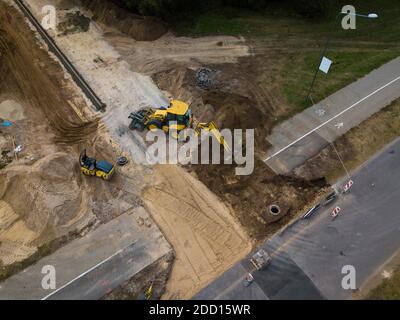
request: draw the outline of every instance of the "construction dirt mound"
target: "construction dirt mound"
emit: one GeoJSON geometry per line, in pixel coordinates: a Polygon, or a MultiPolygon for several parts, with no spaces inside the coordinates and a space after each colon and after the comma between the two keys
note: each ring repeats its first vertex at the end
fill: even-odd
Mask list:
{"type": "Polygon", "coordinates": [[[70,104],[69,100],[79,99],[73,96],[73,90],[65,90],[58,94],[59,88],[66,85],[62,70],[60,66],[55,60],[51,60],[46,50],[38,50],[37,43],[31,40],[36,38],[25,23],[17,22],[21,18],[19,14],[14,15],[8,11],[5,4],[1,4],[0,11],[0,55],[4,57],[4,62],[8,71],[6,72],[7,80],[3,82],[3,89],[6,91],[16,91],[15,88],[18,88],[18,92],[24,100],[29,101],[41,109],[53,128],[56,129],[56,140],[59,142],[72,143],[76,143],[80,141],[96,131],[97,127],[97,121],[85,121],[81,115],[83,112],[83,105],[82,101],[70,104]],[[32,52],[36,52],[35,60],[32,60],[32,52]],[[77,108],[76,112],[71,112],[71,108],[77,108]],[[32,38],[21,36],[22,35],[32,35],[32,38]]]}
{"type": "Polygon", "coordinates": [[[83,7],[89,10],[93,13],[93,20],[99,23],[115,28],[121,32],[128,35],[134,39],[140,41],[153,41],[164,35],[168,30],[165,24],[161,21],[153,17],[144,17],[129,13],[109,1],[101,0],[81,0],[83,7]]]}
{"type": "Polygon", "coordinates": [[[272,107],[269,103],[268,97],[261,92],[257,93],[257,85],[251,81],[246,72],[240,72],[244,68],[241,64],[235,65],[209,65],[210,70],[214,70],[215,74],[207,89],[199,86],[198,72],[183,66],[154,74],[153,78],[162,90],[170,92],[172,96],[190,103],[196,119],[206,122],[215,121],[220,129],[254,129],[255,139],[255,163],[254,172],[248,176],[236,176],[235,165],[196,165],[188,166],[187,170],[191,172],[212,191],[233,208],[231,212],[246,230],[253,240],[262,240],[272,234],[292,219],[298,211],[315,198],[327,185],[324,179],[312,181],[294,177],[276,175],[262,160],[268,147],[266,137],[273,125],[272,107]],[[279,207],[279,214],[271,214],[269,209],[272,205],[279,207]]]}
{"type": "Polygon", "coordinates": [[[1,109],[0,116],[11,123],[10,127],[2,128],[0,132],[2,162],[6,160],[0,173],[0,264],[7,266],[25,259],[33,254],[42,246],[52,240],[72,232],[80,231],[92,224],[96,219],[88,204],[88,198],[76,165],[77,156],[71,147],[60,148],[56,143],[71,144],[87,140],[97,129],[97,121],[84,120],[82,115],[75,112],[82,106],[74,95],[72,88],[67,86],[61,67],[51,59],[47,52],[39,47],[32,32],[24,22],[22,16],[1,2],[0,7],[0,65],[1,71],[0,101],[1,109]],[[20,149],[17,155],[14,150],[18,144],[20,149]]]}
{"type": "MultiPolygon", "coordinates": [[[[256,152],[261,152],[266,150],[267,145],[265,139],[272,124],[273,120],[265,108],[261,107],[253,95],[251,90],[245,91],[245,85],[237,85],[244,93],[239,95],[240,90],[232,89],[232,83],[238,83],[237,79],[233,78],[230,82],[225,79],[226,75],[221,75],[219,70],[213,82],[211,90],[204,90],[197,85],[196,78],[196,72],[188,68],[178,67],[153,75],[153,78],[160,88],[170,93],[172,97],[189,102],[197,121],[204,122],[214,121],[220,129],[254,129],[256,152]]],[[[264,105],[269,102],[264,100],[264,105]]]]}
{"type": "Polygon", "coordinates": [[[80,230],[94,222],[95,217],[89,210],[87,195],[81,190],[82,179],[74,167],[76,163],[71,155],[63,153],[57,153],[41,159],[32,166],[23,165],[10,167],[7,171],[0,172],[0,254],[3,264],[7,265],[24,259],[26,253],[33,253],[39,247],[55,238],[63,236],[73,231],[80,230]]]}
{"type": "Polygon", "coordinates": [[[317,197],[324,192],[324,187],[327,186],[324,179],[309,181],[303,179],[285,176],[276,176],[261,160],[256,160],[254,171],[250,176],[237,176],[235,173],[235,167],[231,165],[198,165],[191,168],[195,173],[197,177],[215,193],[232,207],[236,217],[246,229],[251,237],[256,240],[264,240],[267,236],[271,235],[275,232],[282,226],[288,223],[297,213],[313,199],[317,197]],[[279,214],[273,214],[270,210],[271,206],[275,206],[279,207],[279,214]]]}
{"type": "Polygon", "coordinates": [[[10,126],[0,126],[0,280],[24,266],[20,263],[30,257],[40,258],[41,248],[46,248],[55,240],[79,236],[83,234],[100,223],[105,223],[118,216],[141,205],[138,195],[141,187],[139,177],[134,168],[126,167],[110,182],[95,178],[90,179],[82,175],[78,163],[80,150],[85,147],[89,155],[109,161],[113,160],[118,150],[111,142],[107,132],[99,127],[97,118],[93,116],[80,92],[70,80],[61,67],[38,42],[36,35],[25,22],[21,13],[2,2],[0,6],[0,69],[5,72],[0,74],[0,117],[9,122],[10,126]]]}

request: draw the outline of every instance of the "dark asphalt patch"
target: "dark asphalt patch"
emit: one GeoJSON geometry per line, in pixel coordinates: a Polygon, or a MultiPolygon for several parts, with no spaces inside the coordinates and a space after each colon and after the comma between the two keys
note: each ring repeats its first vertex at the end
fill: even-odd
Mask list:
{"type": "Polygon", "coordinates": [[[321,300],[325,299],[321,293],[310,279],[286,253],[282,252],[279,255],[274,257],[270,265],[266,268],[264,270],[253,272],[253,274],[255,281],[269,299],[273,300],[277,300],[281,299],[286,300],[298,300],[302,299],[313,300],[321,300]]]}

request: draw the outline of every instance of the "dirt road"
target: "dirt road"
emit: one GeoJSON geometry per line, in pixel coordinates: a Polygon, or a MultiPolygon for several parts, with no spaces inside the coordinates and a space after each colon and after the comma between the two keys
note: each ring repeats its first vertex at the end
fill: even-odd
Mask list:
{"type": "Polygon", "coordinates": [[[170,33],[165,35],[159,39],[154,41],[145,41],[139,42],[120,33],[110,31],[105,34],[106,39],[115,47],[138,72],[148,74],[152,74],[168,70],[174,65],[179,66],[189,66],[196,68],[206,65],[212,64],[231,63],[236,63],[240,57],[250,56],[249,47],[245,44],[245,40],[227,36],[218,36],[198,38],[177,37],[170,33]]]}
{"type": "Polygon", "coordinates": [[[157,166],[156,171],[160,178],[159,184],[145,191],[144,195],[145,203],[155,220],[161,228],[169,241],[174,247],[176,254],[176,261],[173,267],[164,298],[169,299],[186,299],[191,297],[199,290],[242,257],[246,255],[251,249],[250,243],[244,233],[233,219],[230,210],[200,182],[181,168],[174,166],[164,166],[157,166]]]}

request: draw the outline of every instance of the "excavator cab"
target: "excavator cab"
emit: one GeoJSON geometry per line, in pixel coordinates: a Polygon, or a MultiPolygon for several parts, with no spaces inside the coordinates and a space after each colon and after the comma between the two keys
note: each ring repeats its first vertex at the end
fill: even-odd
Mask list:
{"type": "Polygon", "coordinates": [[[96,176],[105,180],[110,180],[113,175],[115,171],[115,166],[110,163],[106,161],[102,160],[98,161],[94,158],[88,157],[86,153],[86,149],[82,149],[80,156],[79,161],[82,173],[88,176],[96,176]]]}
{"type": "Polygon", "coordinates": [[[132,121],[129,127],[132,130],[137,130],[142,131],[146,128],[150,130],[163,130],[166,134],[171,130],[176,130],[178,133],[183,130],[192,126],[193,120],[192,112],[188,104],[178,100],[172,100],[169,107],[154,110],[150,108],[140,110],[140,111],[131,113],[129,117],[132,121]]]}
{"type": "Polygon", "coordinates": [[[191,109],[185,104],[187,107],[183,106],[180,108],[172,107],[166,110],[167,111],[166,118],[166,123],[169,124],[167,129],[167,131],[172,130],[170,129],[177,130],[178,132],[191,127],[193,123],[193,117],[191,109]]]}

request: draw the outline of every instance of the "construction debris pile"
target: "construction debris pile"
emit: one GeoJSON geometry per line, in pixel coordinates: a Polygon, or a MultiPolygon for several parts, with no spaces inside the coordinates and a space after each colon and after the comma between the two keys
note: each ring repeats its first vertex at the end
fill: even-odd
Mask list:
{"type": "Polygon", "coordinates": [[[1,145],[1,141],[4,139],[0,136],[0,148],[1,152],[0,157],[0,169],[2,169],[12,162],[13,158],[11,150],[5,148],[1,145]]]}
{"type": "Polygon", "coordinates": [[[98,120],[90,117],[85,101],[68,79],[59,63],[52,59],[45,47],[38,45],[36,35],[25,21],[23,15],[1,1],[0,6],[0,68],[2,71],[0,85],[0,265],[0,278],[11,272],[19,271],[14,266],[35,254],[40,258],[40,248],[55,240],[71,234],[82,235],[101,223],[105,223],[133,208],[142,205],[138,198],[140,188],[137,174],[127,168],[124,176],[120,176],[116,184],[100,181],[83,179],[79,169],[79,152],[82,146],[90,147],[88,153],[103,159],[113,159],[115,152],[106,132],[99,130],[98,120]],[[130,174],[135,175],[136,179],[131,179],[130,174]]]}
{"type": "Polygon", "coordinates": [[[73,12],[66,12],[64,16],[62,17],[61,18],[61,22],[58,24],[57,29],[61,34],[62,35],[72,34],[81,32],[85,32],[89,30],[90,22],[91,20],[80,12],[81,11],[77,11],[73,12]]]}
{"type": "Polygon", "coordinates": [[[196,82],[197,86],[203,89],[207,90],[211,89],[214,85],[215,77],[218,71],[207,68],[200,68],[196,73],[196,82]]]}

